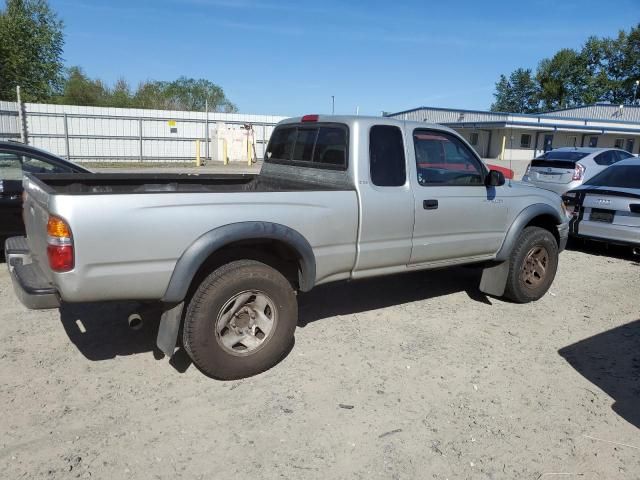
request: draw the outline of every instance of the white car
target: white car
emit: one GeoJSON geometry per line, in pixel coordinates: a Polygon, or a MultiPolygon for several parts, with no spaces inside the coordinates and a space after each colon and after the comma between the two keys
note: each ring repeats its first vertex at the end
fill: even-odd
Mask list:
{"type": "Polygon", "coordinates": [[[640,159],[634,158],[617,163],[586,182],[580,187],[565,194],[563,200],[568,209],[572,212],[572,219],[570,225],[570,232],[572,236],[602,241],[603,242],[630,246],[636,255],[640,254],[640,159]]]}
{"type": "Polygon", "coordinates": [[[542,188],[553,191],[561,195],[570,190],[579,187],[587,180],[619,161],[634,157],[631,153],[623,150],[610,148],[564,147],[546,152],[532,161],[527,168],[522,180],[542,188]]]}

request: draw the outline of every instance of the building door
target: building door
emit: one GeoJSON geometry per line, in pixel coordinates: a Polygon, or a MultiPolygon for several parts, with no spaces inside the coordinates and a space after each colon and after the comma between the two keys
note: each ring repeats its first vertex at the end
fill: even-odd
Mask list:
{"type": "Polygon", "coordinates": [[[552,150],[553,146],[553,134],[545,134],[544,139],[543,148],[544,152],[546,152],[552,150]]]}
{"type": "Polygon", "coordinates": [[[624,149],[630,153],[633,153],[634,145],[634,139],[627,139],[626,144],[626,149],[624,149]]]}

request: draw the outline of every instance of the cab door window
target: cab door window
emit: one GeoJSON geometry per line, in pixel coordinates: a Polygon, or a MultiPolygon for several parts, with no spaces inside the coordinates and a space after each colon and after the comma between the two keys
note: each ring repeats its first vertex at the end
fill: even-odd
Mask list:
{"type": "Polygon", "coordinates": [[[448,133],[439,131],[418,129],[414,131],[413,137],[418,178],[418,183],[423,186],[473,186],[484,185],[485,171],[480,162],[467,146],[457,137],[448,133]]]}

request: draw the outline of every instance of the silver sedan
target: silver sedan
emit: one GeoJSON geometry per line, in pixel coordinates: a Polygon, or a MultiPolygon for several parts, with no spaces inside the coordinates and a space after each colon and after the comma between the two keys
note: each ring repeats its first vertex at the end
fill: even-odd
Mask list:
{"type": "Polygon", "coordinates": [[[563,198],[568,210],[572,212],[572,219],[570,225],[570,232],[572,236],[592,239],[614,244],[626,245],[633,248],[634,253],[640,254],[640,159],[633,158],[616,163],[586,182],[580,187],[566,193],[563,198]]]}
{"type": "Polygon", "coordinates": [[[620,149],[604,148],[572,147],[563,147],[546,152],[532,161],[529,165],[522,180],[533,184],[541,188],[553,191],[561,195],[570,190],[578,187],[611,165],[634,156],[630,153],[620,149]]]}

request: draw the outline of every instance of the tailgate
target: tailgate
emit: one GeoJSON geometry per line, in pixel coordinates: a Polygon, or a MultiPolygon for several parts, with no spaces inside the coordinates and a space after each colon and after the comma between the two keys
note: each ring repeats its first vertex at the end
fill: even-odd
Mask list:
{"type": "Polygon", "coordinates": [[[572,181],[576,162],[568,160],[558,160],[534,159],[531,163],[530,171],[529,174],[531,181],[546,183],[568,184],[572,181]]]}
{"type": "Polygon", "coordinates": [[[41,182],[30,175],[26,175],[23,181],[23,185],[25,194],[23,208],[23,214],[27,236],[27,242],[31,255],[32,261],[38,264],[47,279],[52,280],[52,273],[48,266],[47,253],[47,224],[49,216],[48,208],[50,197],[47,187],[41,182]]]}
{"type": "Polygon", "coordinates": [[[589,221],[608,223],[615,225],[633,227],[640,229],[640,199],[616,195],[606,195],[594,193],[587,193],[583,202],[584,214],[583,219],[589,221]]]}

